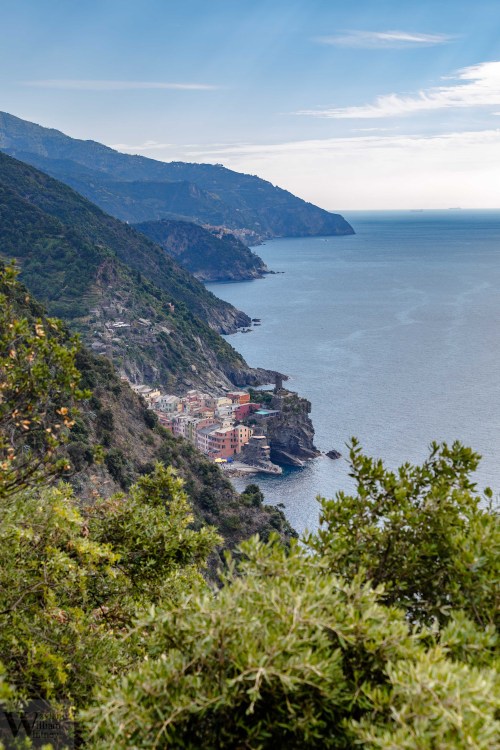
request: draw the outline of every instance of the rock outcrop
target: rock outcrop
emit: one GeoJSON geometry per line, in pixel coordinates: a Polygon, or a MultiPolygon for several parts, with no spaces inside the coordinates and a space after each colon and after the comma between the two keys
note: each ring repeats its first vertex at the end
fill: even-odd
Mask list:
{"type": "Polygon", "coordinates": [[[297,467],[301,467],[310,459],[317,457],[320,453],[314,444],[314,428],[310,418],[311,404],[307,399],[300,397],[295,393],[280,389],[273,397],[269,406],[269,410],[278,410],[278,414],[262,419],[262,426],[268,438],[271,449],[270,459],[274,463],[297,467]]]}
{"type": "Polygon", "coordinates": [[[336,460],[342,457],[341,453],[334,449],[332,449],[326,453],[326,456],[332,459],[332,460],[336,460]]]}

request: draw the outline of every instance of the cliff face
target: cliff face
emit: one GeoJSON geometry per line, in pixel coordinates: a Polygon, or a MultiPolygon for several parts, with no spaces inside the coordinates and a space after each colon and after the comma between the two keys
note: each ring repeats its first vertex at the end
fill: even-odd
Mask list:
{"type": "Polygon", "coordinates": [[[295,393],[281,390],[279,394],[273,396],[269,408],[281,411],[278,415],[268,418],[265,423],[265,431],[268,437],[271,449],[271,462],[298,467],[304,466],[305,461],[317,457],[319,453],[314,444],[314,429],[310,417],[311,405],[309,401],[300,397],[295,393]]]}

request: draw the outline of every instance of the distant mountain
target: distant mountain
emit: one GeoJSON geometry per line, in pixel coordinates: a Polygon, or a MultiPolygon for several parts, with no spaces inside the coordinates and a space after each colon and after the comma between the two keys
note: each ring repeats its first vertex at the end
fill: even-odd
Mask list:
{"type": "Polygon", "coordinates": [[[144,234],[174,257],[178,263],[203,281],[237,281],[261,278],[268,270],[262,259],[232,234],[204,228],[191,222],[164,219],[134,225],[136,229],[144,234]]]}
{"type": "Polygon", "coordinates": [[[123,154],[96,142],[73,139],[56,130],[43,127],[0,112],[0,150],[35,166],[69,185],[114,216],[128,222],[140,222],[170,218],[182,219],[215,226],[222,226],[238,232],[240,237],[247,237],[250,243],[266,238],[286,236],[352,235],[353,229],[340,215],[327,212],[255,176],[238,173],[217,165],[176,162],[166,163],[144,157],[123,154]]]}
{"type": "Polygon", "coordinates": [[[164,384],[172,393],[197,385],[215,390],[236,384],[269,381],[273,373],[250,369],[241,357],[213,328],[246,324],[248,318],[207,291],[204,286],[176,264],[164,250],[130,227],[104,213],[68,187],[26,164],[0,153],[0,255],[4,258],[14,258],[20,263],[22,280],[46,306],[50,313],[68,321],[90,347],[113,360],[120,372],[134,381],[164,384]]]}

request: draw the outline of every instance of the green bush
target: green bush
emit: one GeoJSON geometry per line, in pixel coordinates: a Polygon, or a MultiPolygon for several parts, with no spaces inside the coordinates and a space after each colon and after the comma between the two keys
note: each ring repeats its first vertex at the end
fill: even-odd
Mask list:
{"type": "Polygon", "coordinates": [[[396,472],[388,471],[383,464],[363,455],[355,440],[350,451],[352,474],[356,481],[356,494],[350,495],[340,491],[334,500],[321,500],[320,530],[308,539],[309,545],[327,561],[333,572],[351,578],[359,573],[375,586],[385,585],[384,602],[404,607],[411,621],[431,623],[435,619],[444,624],[453,610],[461,609],[482,627],[498,620],[498,550],[500,546],[500,527],[497,513],[491,506],[491,491],[487,489],[484,495],[477,493],[469,475],[478,467],[479,456],[457,442],[450,446],[433,444],[429,458],[420,466],[404,465],[396,472]]]}
{"type": "MultiPolygon", "coordinates": [[[[381,604],[382,589],[375,590],[358,578],[348,582],[330,573],[323,559],[311,555],[295,543],[288,554],[275,540],[266,546],[255,539],[241,547],[245,557],[238,569],[231,568],[219,594],[201,593],[173,608],[157,610],[142,625],[149,638],[149,658],[98,694],[96,707],[87,717],[95,732],[92,747],[99,748],[275,748],[400,748],[492,748],[499,727],[494,717],[498,702],[493,671],[448,658],[447,648],[430,629],[425,635],[410,630],[403,611],[381,604]]],[[[477,640],[477,628],[470,623],[460,639],[464,645],[472,632],[477,640]]]]}

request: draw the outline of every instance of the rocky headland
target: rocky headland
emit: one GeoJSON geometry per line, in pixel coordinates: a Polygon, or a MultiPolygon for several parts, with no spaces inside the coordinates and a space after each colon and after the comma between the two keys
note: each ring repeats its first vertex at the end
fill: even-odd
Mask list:
{"type": "Polygon", "coordinates": [[[280,387],[273,393],[262,391],[252,391],[252,398],[258,400],[263,406],[263,410],[270,411],[269,415],[253,415],[252,420],[267,437],[271,448],[270,457],[272,462],[281,465],[297,467],[303,467],[307,461],[316,457],[321,454],[314,444],[314,428],[310,417],[311,405],[309,401],[295,393],[280,387]]]}
{"type": "Polygon", "coordinates": [[[202,282],[239,281],[262,278],[269,271],[261,258],[232,233],[224,231],[224,227],[205,227],[191,222],[167,219],[136,224],[136,229],[158,244],[184,268],[189,271],[202,282]]]}

